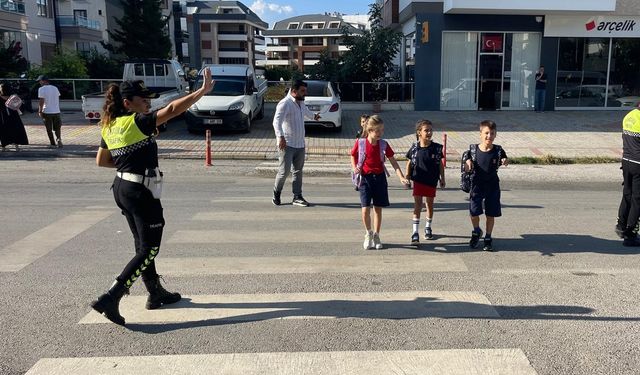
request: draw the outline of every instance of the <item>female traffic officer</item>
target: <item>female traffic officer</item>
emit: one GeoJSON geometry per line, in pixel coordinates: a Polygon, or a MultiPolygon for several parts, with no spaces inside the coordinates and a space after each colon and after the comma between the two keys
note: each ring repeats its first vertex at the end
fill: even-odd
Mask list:
{"type": "Polygon", "coordinates": [[[119,314],[119,302],[123,295],[127,293],[137,278],[141,276],[149,294],[146,304],[146,309],[155,309],[165,304],[175,303],[181,299],[180,294],[167,292],[160,283],[154,260],[158,254],[164,225],[163,211],[160,200],[162,181],[162,174],[158,168],[158,151],[154,136],[158,126],[185,112],[190,106],[212,89],[214,84],[210,70],[206,68],[203,72],[204,81],[201,88],[184,97],[175,100],[163,108],[150,113],[150,98],[156,98],[157,94],[146,88],[142,81],[125,81],[119,85],[111,84],[107,90],[101,123],[101,142],[96,159],[97,165],[103,167],[116,168],[117,172],[112,187],[116,203],[127,220],[135,240],[135,254],[107,292],[91,304],[94,309],[116,324],[124,325],[125,319],[119,314]]]}

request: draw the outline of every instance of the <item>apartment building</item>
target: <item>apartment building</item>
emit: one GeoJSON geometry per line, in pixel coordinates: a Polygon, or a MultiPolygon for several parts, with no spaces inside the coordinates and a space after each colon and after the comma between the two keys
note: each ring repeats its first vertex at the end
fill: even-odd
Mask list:
{"type": "Polygon", "coordinates": [[[23,0],[0,0],[0,46],[7,48],[11,42],[20,43],[22,50],[22,55],[30,61],[40,64],[42,60],[52,55],[56,45],[55,18],[55,14],[52,1],[48,0],[22,1],[23,0]]]}
{"type": "Polygon", "coordinates": [[[187,1],[186,6],[187,13],[186,20],[188,39],[188,54],[182,59],[194,67],[198,67],[202,64],[246,64],[254,66],[258,65],[257,61],[265,59],[264,51],[259,48],[265,45],[264,31],[268,29],[268,24],[260,19],[253,11],[239,1],[187,1]]]}
{"type": "Polygon", "coordinates": [[[588,0],[559,2],[555,0],[486,0],[481,2],[474,0],[384,0],[384,24],[404,33],[401,65],[405,79],[415,78],[415,91],[422,93],[415,98],[415,110],[533,110],[535,85],[534,76],[540,66],[544,65],[548,78],[545,102],[547,110],[573,109],[588,110],[627,108],[635,106],[640,102],[640,61],[636,58],[640,53],[640,11],[635,0],[588,0]]]}
{"type": "Polygon", "coordinates": [[[343,32],[344,27],[352,34],[361,34],[369,25],[364,23],[362,17],[358,18],[354,17],[347,22],[341,15],[330,15],[315,14],[292,17],[276,22],[273,29],[266,31],[264,35],[270,38],[271,42],[266,47],[267,58],[263,65],[268,66],[296,66],[303,72],[305,67],[314,65],[318,62],[322,51],[326,49],[332,57],[337,57],[349,49],[344,43],[343,32]]]}
{"type": "MultiPolygon", "coordinates": [[[[20,42],[23,49],[22,54],[30,63],[40,65],[53,55],[57,46],[84,54],[88,53],[93,49],[106,53],[100,42],[109,40],[107,30],[113,30],[117,28],[114,18],[121,18],[124,13],[122,5],[119,0],[13,0],[0,0],[0,46],[6,47],[12,42],[20,42]]],[[[172,13],[169,7],[169,0],[164,0],[162,8],[164,17],[171,17],[172,13]]],[[[173,30],[173,22],[169,22],[168,31],[172,36],[173,30]]]]}

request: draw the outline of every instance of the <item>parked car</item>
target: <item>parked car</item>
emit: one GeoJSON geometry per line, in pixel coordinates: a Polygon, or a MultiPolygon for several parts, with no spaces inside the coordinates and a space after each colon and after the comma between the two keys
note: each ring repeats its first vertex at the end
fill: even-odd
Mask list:
{"type": "MultiPolygon", "coordinates": [[[[190,107],[185,116],[188,131],[194,133],[200,132],[210,129],[216,129],[239,130],[245,132],[250,132],[253,120],[263,118],[264,112],[265,95],[267,90],[267,82],[257,77],[252,66],[248,65],[230,65],[205,65],[211,70],[215,84],[213,89],[190,107]]],[[[202,76],[201,71],[195,82],[194,87],[199,87],[202,83],[202,76]]]]}
{"type": "Polygon", "coordinates": [[[625,97],[620,97],[615,99],[616,102],[620,103],[619,106],[624,107],[638,107],[640,104],[640,96],[623,96],[625,97]]]}
{"type": "Polygon", "coordinates": [[[307,84],[307,94],[305,98],[305,104],[310,111],[319,113],[321,118],[317,121],[305,119],[305,128],[329,128],[340,133],[342,129],[341,119],[342,115],[342,109],[340,97],[338,92],[329,81],[311,80],[304,80],[307,84]]]}
{"type": "Polygon", "coordinates": [[[608,96],[608,106],[610,107],[621,106],[616,100],[621,94],[622,87],[618,85],[609,85],[607,94],[607,85],[580,85],[559,92],[556,96],[556,107],[602,107],[605,103],[605,96],[608,96]]]}

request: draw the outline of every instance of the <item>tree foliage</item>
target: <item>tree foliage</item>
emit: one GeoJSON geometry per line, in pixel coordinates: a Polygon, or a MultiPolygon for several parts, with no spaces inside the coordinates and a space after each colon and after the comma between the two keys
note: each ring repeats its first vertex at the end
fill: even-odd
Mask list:
{"type": "Polygon", "coordinates": [[[366,31],[361,35],[352,35],[345,33],[345,44],[350,48],[342,57],[343,62],[342,67],[342,79],[353,82],[358,81],[380,81],[384,80],[385,76],[393,67],[393,60],[399,50],[402,39],[402,33],[391,30],[382,26],[382,5],[375,3],[370,5],[369,18],[371,29],[366,31]]]}
{"type": "Polygon", "coordinates": [[[22,47],[20,42],[11,41],[7,48],[0,48],[0,61],[2,62],[0,65],[0,78],[16,78],[28,70],[29,64],[27,60],[21,55],[22,47]]]}
{"type": "Polygon", "coordinates": [[[88,78],[88,74],[84,59],[76,51],[58,50],[54,55],[41,66],[34,66],[29,72],[29,77],[33,79],[42,74],[49,76],[51,78],[88,78]]]}
{"type": "Polygon", "coordinates": [[[96,79],[100,78],[103,79],[113,79],[122,77],[123,71],[123,62],[118,59],[112,59],[105,55],[98,52],[97,50],[93,49],[88,55],[83,57],[86,65],[89,77],[96,79]]]}
{"type": "Polygon", "coordinates": [[[171,58],[171,41],[167,29],[168,19],[162,15],[161,4],[161,0],[120,0],[124,10],[124,14],[122,19],[115,19],[119,29],[114,31],[107,31],[114,43],[107,43],[101,42],[106,49],[117,54],[123,55],[127,58],[171,58]]]}
{"type": "Polygon", "coordinates": [[[393,60],[399,50],[403,34],[382,26],[382,5],[375,3],[370,5],[369,18],[371,29],[365,30],[363,34],[351,34],[348,28],[343,28],[342,32],[345,44],[350,49],[338,58],[331,58],[326,50],[322,52],[319,62],[308,71],[312,78],[345,82],[375,82],[384,80],[386,75],[393,67],[393,60]]]}

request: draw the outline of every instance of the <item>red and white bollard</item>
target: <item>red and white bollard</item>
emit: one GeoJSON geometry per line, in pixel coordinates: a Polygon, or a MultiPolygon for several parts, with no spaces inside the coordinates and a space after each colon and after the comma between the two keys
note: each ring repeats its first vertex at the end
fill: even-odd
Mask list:
{"type": "Polygon", "coordinates": [[[211,130],[206,130],[206,141],[205,162],[205,166],[210,167],[208,166],[212,166],[211,149],[211,130]]]}
{"type": "Polygon", "coordinates": [[[445,132],[443,135],[443,160],[442,158],[443,167],[446,168],[447,152],[447,135],[445,132]]]}

